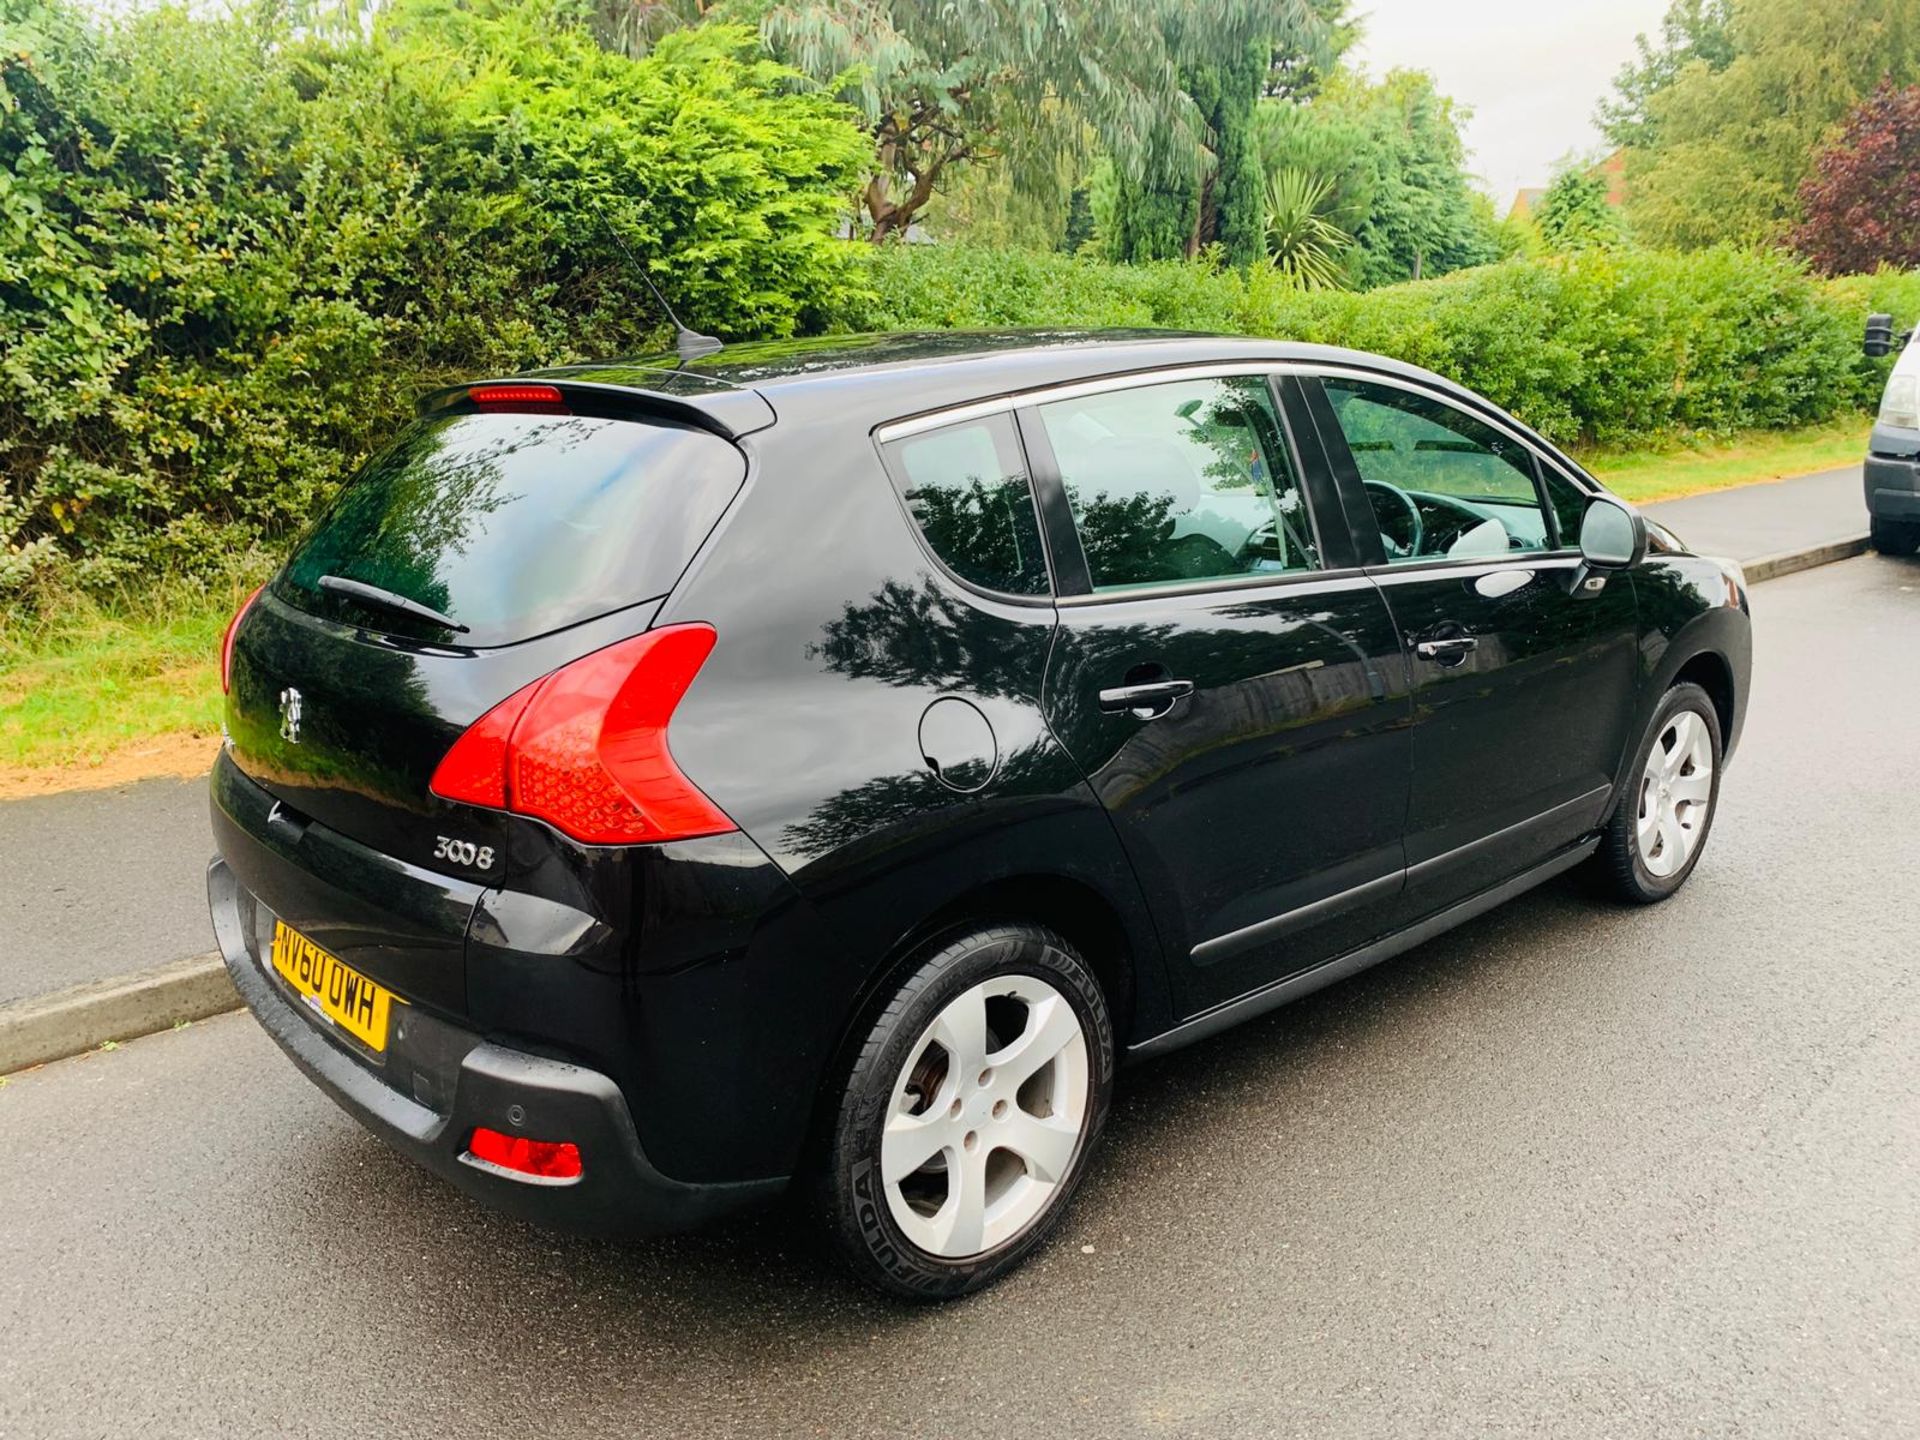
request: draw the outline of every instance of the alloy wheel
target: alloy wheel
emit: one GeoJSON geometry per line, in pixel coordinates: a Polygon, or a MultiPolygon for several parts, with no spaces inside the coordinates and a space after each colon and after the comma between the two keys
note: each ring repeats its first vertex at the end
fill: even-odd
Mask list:
{"type": "Polygon", "coordinates": [[[890,1214],[910,1241],[925,1252],[948,1260],[986,1252],[1017,1237],[1044,1214],[1074,1162],[1086,1123],[1091,1085],[1088,1045],[1079,1017],[1067,999],[1045,981],[1030,975],[1004,975],[972,987],[951,1001],[927,1027],[895,1080],[881,1142],[881,1171],[890,1214]]]}
{"type": "Polygon", "coordinates": [[[1656,739],[1648,757],[1641,784],[1636,832],[1641,863],[1655,878],[1668,878],[1684,867],[1704,833],[1712,798],[1713,776],[1712,741],[1707,724],[1694,710],[1685,709],[1674,712],[1656,739]]]}

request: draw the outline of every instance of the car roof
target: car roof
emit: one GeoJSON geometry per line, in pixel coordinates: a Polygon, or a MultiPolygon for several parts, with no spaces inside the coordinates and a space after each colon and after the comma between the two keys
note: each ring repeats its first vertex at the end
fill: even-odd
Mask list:
{"type": "Polygon", "coordinates": [[[1359,368],[1421,381],[1481,407],[1488,403],[1441,376],[1405,363],[1355,350],[1289,341],[1142,329],[1030,329],[998,331],[948,331],[832,336],[731,345],[719,353],[681,364],[670,354],[528,372],[525,377],[616,387],[667,397],[720,419],[737,412],[743,389],[762,397],[782,423],[830,417],[868,430],[886,422],[1021,391],[1132,372],[1207,364],[1295,362],[1359,368]]]}

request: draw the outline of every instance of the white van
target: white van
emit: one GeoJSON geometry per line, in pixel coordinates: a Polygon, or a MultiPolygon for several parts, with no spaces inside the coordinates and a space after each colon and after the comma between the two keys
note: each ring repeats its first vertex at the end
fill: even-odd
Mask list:
{"type": "Polygon", "coordinates": [[[1868,318],[1865,347],[1868,356],[1883,356],[1902,346],[1901,354],[1889,376],[1864,467],[1864,486],[1873,546],[1883,554],[1911,555],[1920,550],[1920,343],[1915,343],[1920,330],[1897,337],[1891,315],[1877,314],[1868,318]]]}

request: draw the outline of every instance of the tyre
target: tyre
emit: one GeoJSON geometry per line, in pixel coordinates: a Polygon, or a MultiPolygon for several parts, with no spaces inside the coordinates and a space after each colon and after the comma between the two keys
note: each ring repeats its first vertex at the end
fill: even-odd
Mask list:
{"type": "Polygon", "coordinates": [[[1870,518],[1870,537],[1873,548],[1884,556],[1911,556],[1920,550],[1920,523],[1890,520],[1875,516],[1870,518]]]}
{"type": "Polygon", "coordinates": [[[911,962],[904,980],[879,1012],[858,1051],[830,1131],[821,1181],[823,1208],[841,1254],[859,1278],[893,1295],[928,1300],[956,1297],[985,1287],[1020,1264],[1057,1225],[1084,1172],[1103,1125],[1112,1089],[1115,1042],[1105,997],[1085,965],[1063,938],[1039,926],[1002,923],[943,938],[911,962]]]}
{"type": "Polygon", "coordinates": [[[1668,691],[1632,761],[1629,782],[1605,830],[1594,864],[1606,890],[1630,903],[1649,904],[1668,898],[1686,882],[1704,849],[1713,820],[1721,774],[1723,740],[1716,710],[1708,694],[1698,685],[1683,682],[1668,691]]]}

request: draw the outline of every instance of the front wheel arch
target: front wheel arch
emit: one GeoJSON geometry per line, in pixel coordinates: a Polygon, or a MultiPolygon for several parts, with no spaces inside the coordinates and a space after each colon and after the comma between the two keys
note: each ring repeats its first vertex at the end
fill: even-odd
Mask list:
{"type": "MultiPolygon", "coordinates": [[[[1667,899],[1685,885],[1704,852],[1716,816],[1725,757],[1724,742],[1711,696],[1692,681],[1679,681],[1665,690],[1629,757],[1622,787],[1602,829],[1598,848],[1590,863],[1589,875],[1613,898],[1638,906],[1667,899]],[[1683,848],[1683,861],[1676,870],[1662,871],[1654,867],[1651,854],[1642,850],[1644,831],[1639,819],[1641,775],[1653,773],[1646,768],[1664,729],[1692,715],[1700,745],[1709,753],[1711,773],[1707,795],[1694,820],[1673,819],[1670,835],[1678,839],[1690,825],[1698,828],[1690,849],[1683,848]]],[[[1680,780],[1673,781],[1674,799],[1683,800],[1680,780]]],[[[1686,751],[1679,742],[1669,753],[1677,760],[1686,751]]]]}
{"type": "Polygon", "coordinates": [[[1713,704],[1723,740],[1733,734],[1737,712],[1735,683],[1732,670],[1723,656],[1714,651],[1702,651],[1685,661],[1661,690],[1662,697],[1677,684],[1694,683],[1704,690],[1713,704]]]}

